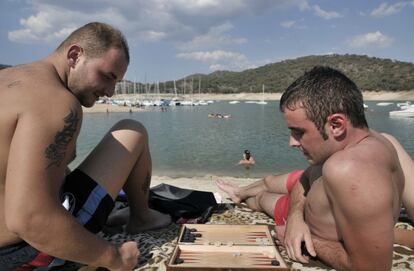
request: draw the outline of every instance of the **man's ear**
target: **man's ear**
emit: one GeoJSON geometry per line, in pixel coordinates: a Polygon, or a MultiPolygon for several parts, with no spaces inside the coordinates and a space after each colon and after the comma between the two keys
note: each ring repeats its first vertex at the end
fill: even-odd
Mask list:
{"type": "Polygon", "coordinates": [[[345,134],[346,133],[347,125],[347,120],[344,114],[336,113],[331,115],[328,118],[328,126],[332,135],[335,137],[339,137],[345,134]]]}
{"type": "Polygon", "coordinates": [[[76,44],[70,46],[67,52],[67,61],[68,65],[70,68],[74,68],[78,62],[79,61],[79,57],[83,54],[83,49],[80,45],[76,44]]]}

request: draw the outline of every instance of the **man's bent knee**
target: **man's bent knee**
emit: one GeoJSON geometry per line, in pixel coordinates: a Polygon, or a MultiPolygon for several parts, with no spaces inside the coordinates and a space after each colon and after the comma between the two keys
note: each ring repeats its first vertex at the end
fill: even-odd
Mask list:
{"type": "Polygon", "coordinates": [[[263,211],[262,204],[261,206],[263,199],[264,201],[264,193],[262,192],[258,192],[260,193],[256,194],[255,199],[255,206],[251,206],[251,209],[255,211],[263,211]]]}
{"type": "Polygon", "coordinates": [[[126,129],[135,131],[140,133],[146,136],[148,135],[147,131],[144,125],[140,122],[135,120],[129,119],[123,119],[116,123],[111,129],[111,131],[122,130],[126,129]]]}

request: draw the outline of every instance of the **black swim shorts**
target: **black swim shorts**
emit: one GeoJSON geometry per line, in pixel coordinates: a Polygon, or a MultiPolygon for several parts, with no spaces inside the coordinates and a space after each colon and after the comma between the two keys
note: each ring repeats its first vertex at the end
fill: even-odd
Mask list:
{"type": "MultiPolygon", "coordinates": [[[[76,169],[67,176],[64,184],[61,190],[61,201],[64,208],[74,216],[88,230],[93,233],[97,233],[101,230],[114,206],[114,201],[100,185],[79,169],[76,169]]],[[[37,263],[43,259],[45,254],[40,255],[38,251],[25,242],[19,242],[21,243],[0,247],[0,271],[10,270],[26,264],[30,265],[31,261],[37,263]]]]}
{"type": "Polygon", "coordinates": [[[106,222],[107,219],[114,206],[114,201],[106,191],[90,177],[78,169],[76,169],[68,175],[62,188],[61,199],[63,205],[71,214],[75,216],[82,225],[91,232],[96,233],[100,231],[106,222]]]}

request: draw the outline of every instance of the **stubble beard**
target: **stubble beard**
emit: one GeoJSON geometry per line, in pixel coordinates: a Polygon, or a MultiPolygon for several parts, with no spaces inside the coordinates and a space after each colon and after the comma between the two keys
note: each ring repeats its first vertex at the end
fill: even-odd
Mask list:
{"type": "Polygon", "coordinates": [[[96,100],[95,94],[94,96],[92,92],[91,93],[92,97],[93,95],[93,100],[85,94],[86,94],[90,93],[80,84],[81,80],[77,77],[76,76],[70,79],[68,83],[68,88],[71,93],[75,96],[82,106],[87,107],[91,107],[95,104],[96,100]]]}

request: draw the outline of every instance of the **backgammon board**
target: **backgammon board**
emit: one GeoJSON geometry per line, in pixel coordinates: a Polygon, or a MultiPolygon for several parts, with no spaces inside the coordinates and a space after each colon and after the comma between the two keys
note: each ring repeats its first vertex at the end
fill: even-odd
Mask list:
{"type": "Polygon", "coordinates": [[[268,225],[222,225],[200,224],[183,224],[180,231],[177,244],[167,265],[167,271],[190,270],[275,270],[290,270],[287,266],[276,247],[268,225]]]}

